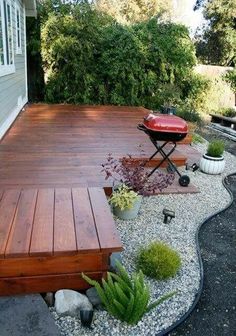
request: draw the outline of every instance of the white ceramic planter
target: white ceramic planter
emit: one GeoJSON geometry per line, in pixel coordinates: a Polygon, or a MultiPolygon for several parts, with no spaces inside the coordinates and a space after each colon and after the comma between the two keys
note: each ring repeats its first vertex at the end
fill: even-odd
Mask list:
{"type": "Polygon", "coordinates": [[[200,161],[200,168],[204,173],[209,174],[215,175],[220,174],[224,171],[225,165],[225,160],[223,156],[217,158],[209,156],[205,154],[204,154],[200,161]]]}
{"type": "Polygon", "coordinates": [[[116,216],[120,218],[120,219],[127,220],[133,219],[137,217],[141,204],[142,198],[140,195],[137,200],[135,202],[132,208],[130,209],[121,210],[119,207],[113,207],[113,212],[116,216]]]}

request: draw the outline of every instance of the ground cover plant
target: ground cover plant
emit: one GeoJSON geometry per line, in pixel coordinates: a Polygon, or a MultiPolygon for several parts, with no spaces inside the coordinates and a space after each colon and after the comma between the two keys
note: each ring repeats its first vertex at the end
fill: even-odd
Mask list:
{"type": "Polygon", "coordinates": [[[154,241],[146,247],[141,248],[138,254],[136,262],[137,264],[137,268],[142,270],[145,275],[149,276],[158,280],[165,280],[176,275],[181,266],[181,260],[178,253],[162,242],[154,241]]]}
{"type": "Polygon", "coordinates": [[[170,293],[161,297],[161,298],[150,304],[149,303],[150,298],[149,287],[145,284],[142,271],[136,274],[134,274],[130,277],[124,267],[117,261],[118,274],[108,272],[107,281],[103,279],[102,282],[102,286],[96,281],[91,279],[84,274],[82,274],[83,278],[91,285],[95,287],[102,302],[108,312],[115,317],[129,324],[136,324],[143,316],[147,312],[156,307],[166,300],[173,296],[175,292],[170,293]]]}

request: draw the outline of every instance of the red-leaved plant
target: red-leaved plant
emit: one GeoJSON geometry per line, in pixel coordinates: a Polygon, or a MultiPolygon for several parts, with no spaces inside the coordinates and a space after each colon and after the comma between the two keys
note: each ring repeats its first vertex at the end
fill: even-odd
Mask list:
{"type": "Polygon", "coordinates": [[[173,183],[175,177],[174,173],[165,173],[157,171],[150,177],[148,176],[149,172],[145,167],[146,160],[140,162],[132,158],[132,156],[130,155],[125,156],[120,159],[117,159],[112,156],[112,154],[108,154],[106,162],[102,165],[103,169],[101,170],[106,174],[105,179],[112,178],[114,183],[119,184],[124,184],[129,187],[134,191],[143,196],[148,196],[154,194],[158,191],[161,191],[166,188],[173,183]]]}

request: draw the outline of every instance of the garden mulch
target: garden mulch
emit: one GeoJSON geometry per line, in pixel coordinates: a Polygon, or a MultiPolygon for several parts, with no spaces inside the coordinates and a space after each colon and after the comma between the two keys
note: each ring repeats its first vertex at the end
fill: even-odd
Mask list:
{"type": "MultiPolygon", "coordinates": [[[[172,332],[168,336],[197,336],[201,335],[214,336],[225,336],[236,335],[236,293],[235,289],[236,283],[236,268],[235,264],[236,256],[235,244],[236,224],[236,173],[227,179],[227,184],[232,193],[234,200],[231,206],[227,209],[203,224],[199,234],[199,242],[201,254],[203,262],[204,274],[203,292],[199,301],[195,308],[188,318],[172,332]]],[[[234,141],[226,140],[226,150],[236,156],[236,145],[234,141]]],[[[220,138],[214,132],[207,130],[201,133],[208,141],[215,137],[220,138]]]]}

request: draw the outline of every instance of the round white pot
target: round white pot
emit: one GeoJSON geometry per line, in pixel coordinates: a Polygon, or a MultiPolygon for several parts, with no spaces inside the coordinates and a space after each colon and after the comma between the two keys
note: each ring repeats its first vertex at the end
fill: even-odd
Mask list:
{"type": "Polygon", "coordinates": [[[225,160],[223,156],[219,157],[218,158],[209,156],[205,154],[204,154],[200,161],[200,169],[205,173],[215,175],[220,174],[224,171],[225,165],[225,160]]]}

